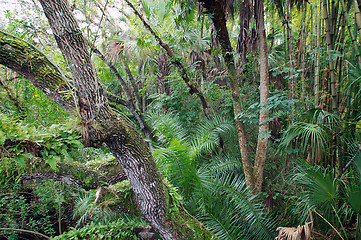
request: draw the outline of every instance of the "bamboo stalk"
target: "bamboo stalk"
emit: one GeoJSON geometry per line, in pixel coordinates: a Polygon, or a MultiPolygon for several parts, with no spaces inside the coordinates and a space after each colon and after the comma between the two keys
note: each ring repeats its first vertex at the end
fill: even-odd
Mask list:
{"type": "Polygon", "coordinates": [[[338,104],[336,88],[336,79],[334,70],[334,63],[331,57],[332,55],[332,51],[334,50],[332,42],[331,29],[332,23],[330,18],[330,14],[331,10],[328,7],[328,2],[327,0],[323,0],[323,15],[325,22],[326,38],[327,48],[328,54],[330,58],[329,63],[329,73],[331,80],[330,86],[331,90],[331,98],[332,96],[331,102],[331,106],[333,113],[337,112],[338,108],[338,104]]]}
{"type": "Polygon", "coordinates": [[[320,47],[320,27],[319,12],[317,2],[319,0],[316,0],[315,3],[314,12],[315,10],[314,16],[315,14],[315,42],[316,46],[315,57],[315,71],[314,86],[315,104],[318,105],[319,105],[320,101],[320,53],[319,55],[320,47]]]}
{"type": "Polygon", "coordinates": [[[344,0],[340,0],[342,12],[343,12],[346,23],[350,34],[354,49],[358,62],[360,68],[361,66],[361,59],[360,52],[358,47],[358,43],[357,43],[355,34],[354,33],[353,28],[352,26],[346,10],[346,6],[344,0]]]}
{"type": "Polygon", "coordinates": [[[361,15],[360,8],[359,8],[357,0],[354,0],[355,12],[355,17],[357,25],[357,30],[359,35],[359,39],[361,39],[361,15]]]}

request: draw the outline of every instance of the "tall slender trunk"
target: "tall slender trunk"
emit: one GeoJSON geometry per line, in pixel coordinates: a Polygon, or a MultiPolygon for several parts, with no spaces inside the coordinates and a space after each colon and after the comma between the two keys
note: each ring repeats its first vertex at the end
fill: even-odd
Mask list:
{"type": "Polygon", "coordinates": [[[294,76],[295,73],[294,68],[294,58],[293,45],[292,30],[290,25],[291,19],[291,12],[290,14],[291,9],[291,5],[290,0],[287,0],[285,5],[286,11],[286,20],[285,18],[286,24],[286,33],[287,55],[289,63],[288,64],[289,69],[288,73],[289,93],[289,97],[290,99],[294,99],[296,94],[295,89],[296,91],[296,80],[294,76]]]}
{"type": "MultiPolygon", "coordinates": [[[[268,67],[267,46],[264,25],[263,0],[256,1],[257,16],[257,31],[259,35],[259,47],[260,53],[259,57],[260,69],[260,103],[261,107],[260,112],[258,141],[257,146],[256,155],[254,163],[254,169],[252,169],[252,164],[249,158],[247,142],[244,123],[237,118],[236,119],[236,123],[240,148],[241,152],[243,167],[247,186],[254,189],[257,192],[261,191],[263,180],[263,175],[267,152],[269,125],[267,121],[269,116],[266,108],[267,101],[269,94],[269,74],[268,67]]],[[[242,111],[241,100],[237,79],[233,53],[226,25],[226,21],[224,5],[216,0],[208,0],[203,1],[203,5],[211,17],[217,33],[217,38],[221,47],[224,60],[226,64],[228,73],[228,84],[231,90],[231,94],[235,116],[236,116],[242,111]]]]}
{"type": "Polygon", "coordinates": [[[332,22],[331,15],[332,9],[328,9],[328,0],[323,0],[323,14],[325,22],[326,38],[327,47],[328,55],[330,56],[329,65],[329,74],[331,82],[330,84],[331,90],[331,107],[333,112],[336,113],[338,109],[337,89],[336,82],[334,63],[331,56],[333,49],[334,51],[331,32],[332,22]]]}
{"type": "MultiPolygon", "coordinates": [[[[345,73],[348,71],[344,69],[345,63],[345,54],[344,56],[345,48],[345,43],[346,45],[345,36],[345,20],[342,12],[341,11],[340,18],[340,23],[338,27],[339,29],[340,27],[339,34],[339,38],[336,50],[340,52],[341,57],[338,58],[337,61],[336,65],[338,69],[338,82],[342,82],[344,74],[345,73]]],[[[341,113],[344,111],[346,103],[346,101],[342,101],[339,107],[339,112],[341,113]]],[[[338,91],[338,96],[341,96],[341,88],[339,88],[338,91]]]]}
{"type": "MultiPolygon", "coordinates": [[[[222,3],[212,0],[202,1],[204,7],[211,16],[212,21],[217,34],[217,39],[221,47],[224,60],[226,64],[227,68],[228,75],[228,79],[227,83],[231,91],[231,95],[233,106],[235,116],[236,116],[243,111],[241,103],[241,98],[237,81],[236,74],[236,70],[233,55],[233,49],[231,45],[226,24],[226,18],[224,10],[222,3]]],[[[253,178],[253,171],[251,162],[249,157],[248,146],[244,123],[240,121],[240,119],[236,117],[235,119],[237,131],[238,138],[245,177],[247,186],[252,187],[252,189],[254,185],[253,178]]]]}
{"type": "Polygon", "coordinates": [[[260,75],[260,107],[261,105],[259,120],[259,130],[257,148],[254,166],[254,170],[253,174],[254,178],[254,186],[256,192],[260,192],[262,188],[263,178],[263,174],[266,160],[267,152],[269,124],[268,122],[269,116],[267,108],[267,104],[269,95],[269,76],[268,63],[267,44],[264,23],[264,2],[265,1],[261,0],[256,1],[257,28],[259,47],[259,53],[260,75]]]}
{"type": "Polygon", "coordinates": [[[320,28],[319,11],[317,3],[318,0],[315,0],[314,14],[315,18],[315,42],[316,46],[315,57],[314,56],[315,62],[315,69],[314,84],[314,88],[315,104],[318,106],[320,103],[320,46],[321,48],[320,41],[321,41],[320,36],[320,28]]]}
{"type": "Polygon", "coordinates": [[[359,39],[361,39],[361,14],[359,6],[357,0],[354,0],[355,13],[355,17],[357,25],[357,30],[359,35],[359,39]]]}
{"type": "MultiPolygon", "coordinates": [[[[301,101],[304,101],[307,95],[306,88],[306,81],[305,77],[306,67],[305,55],[306,39],[306,30],[308,27],[309,21],[311,20],[311,16],[306,24],[302,25],[300,33],[299,44],[299,68],[301,71],[300,81],[301,85],[301,93],[300,97],[301,101]]],[[[302,12],[302,22],[305,22],[306,18],[306,10],[307,10],[306,6],[304,6],[302,12]]]]}
{"type": "Polygon", "coordinates": [[[356,37],[354,33],[354,27],[351,23],[347,13],[346,6],[344,0],[340,0],[341,5],[341,9],[343,13],[345,20],[346,23],[350,34],[354,49],[356,57],[358,61],[359,67],[361,67],[361,57],[357,41],[356,37]]]}

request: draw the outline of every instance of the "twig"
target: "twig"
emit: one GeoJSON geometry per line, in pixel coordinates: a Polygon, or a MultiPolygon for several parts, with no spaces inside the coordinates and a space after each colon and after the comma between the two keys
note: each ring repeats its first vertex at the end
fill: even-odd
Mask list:
{"type": "Polygon", "coordinates": [[[41,236],[42,237],[46,239],[51,239],[45,235],[44,235],[40,233],[28,230],[19,229],[7,228],[0,228],[0,231],[17,231],[21,232],[28,233],[41,236]]]}
{"type": "Polygon", "coordinates": [[[94,40],[91,46],[90,51],[90,57],[92,54],[92,52],[95,45],[96,40],[98,36],[98,31],[99,33],[100,26],[103,20],[104,14],[105,16],[105,11],[109,0],[107,0],[104,6],[104,9],[100,11],[102,11],[102,13],[101,18],[99,22],[97,30],[95,35],[94,40]]]}

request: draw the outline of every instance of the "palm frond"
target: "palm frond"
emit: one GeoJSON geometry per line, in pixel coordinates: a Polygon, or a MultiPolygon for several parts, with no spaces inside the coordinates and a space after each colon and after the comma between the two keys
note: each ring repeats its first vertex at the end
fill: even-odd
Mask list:
{"type": "Polygon", "coordinates": [[[221,199],[215,199],[212,197],[209,202],[207,202],[205,207],[202,212],[202,217],[200,218],[205,225],[218,237],[223,240],[232,239],[244,239],[245,233],[241,227],[238,221],[239,219],[234,215],[234,211],[231,207],[230,204],[225,202],[221,199]]]}
{"type": "Polygon", "coordinates": [[[233,174],[238,173],[243,171],[242,163],[241,159],[227,154],[228,155],[214,157],[209,163],[205,165],[205,169],[206,167],[213,175],[217,176],[223,174],[233,174]]]}
{"type": "Polygon", "coordinates": [[[235,130],[234,124],[231,120],[224,117],[217,115],[219,116],[214,116],[210,119],[204,121],[198,126],[194,130],[194,135],[191,142],[192,147],[192,151],[193,151],[195,155],[200,155],[204,151],[209,152],[214,150],[219,145],[220,137],[225,135],[235,130]]]}
{"type": "Polygon", "coordinates": [[[83,192],[75,202],[73,213],[73,219],[78,218],[76,228],[82,224],[86,223],[87,221],[91,221],[99,223],[100,222],[105,223],[117,219],[121,216],[115,212],[106,205],[108,204],[101,204],[103,203],[97,204],[95,201],[95,191],[91,190],[86,192],[83,192]]]}
{"type": "Polygon", "coordinates": [[[301,122],[296,122],[287,129],[284,133],[280,141],[279,150],[284,150],[282,151],[287,152],[290,148],[294,148],[298,147],[303,154],[311,152],[312,159],[315,159],[319,161],[326,149],[329,144],[331,135],[325,128],[322,124],[318,124],[301,122]]]}
{"type": "Polygon", "coordinates": [[[191,154],[189,150],[189,146],[185,143],[174,138],[169,144],[167,148],[159,148],[154,150],[153,154],[156,161],[163,172],[167,177],[171,184],[179,188],[180,193],[187,199],[199,184],[199,179],[197,175],[197,171],[195,167],[193,162],[194,158],[191,154]]]}
{"type": "Polygon", "coordinates": [[[303,186],[306,188],[310,196],[310,200],[313,205],[318,207],[324,205],[331,203],[338,198],[337,185],[334,179],[335,178],[334,173],[326,170],[322,170],[321,168],[312,167],[305,163],[304,165],[299,164],[297,167],[297,172],[294,176],[294,180],[296,184],[303,186]]]}
{"type": "Polygon", "coordinates": [[[92,218],[93,214],[94,207],[95,193],[94,191],[90,191],[88,192],[83,192],[75,202],[75,204],[73,212],[73,218],[80,218],[77,222],[77,227],[82,224],[86,222],[88,220],[92,218]],[[90,193],[92,192],[93,194],[90,193]]]}
{"type": "Polygon", "coordinates": [[[349,77],[346,78],[345,77],[343,87],[344,85],[344,90],[345,92],[349,92],[353,94],[355,99],[360,100],[361,95],[361,91],[360,87],[361,83],[361,69],[357,64],[355,65],[349,62],[350,66],[349,77]]]}
{"type": "Polygon", "coordinates": [[[164,114],[159,112],[154,112],[147,113],[146,119],[150,126],[153,130],[155,135],[161,143],[165,144],[169,143],[173,139],[177,139],[180,141],[186,141],[188,134],[185,128],[180,120],[176,115],[169,112],[164,114]]]}
{"type": "Polygon", "coordinates": [[[340,120],[339,116],[336,114],[325,111],[323,109],[319,108],[315,108],[310,110],[304,115],[309,115],[309,117],[311,121],[311,123],[322,125],[326,127],[326,128],[330,130],[334,129],[334,127],[338,125],[340,120]]]}
{"type": "Polygon", "coordinates": [[[262,204],[257,201],[257,196],[251,193],[246,186],[245,181],[242,176],[236,176],[224,175],[217,178],[208,178],[208,182],[203,178],[202,185],[203,189],[209,189],[210,192],[203,192],[204,196],[208,196],[206,200],[203,200],[203,207],[200,211],[200,218],[216,235],[222,239],[269,239],[273,238],[273,230],[275,226],[269,217],[265,215],[262,204]]]}

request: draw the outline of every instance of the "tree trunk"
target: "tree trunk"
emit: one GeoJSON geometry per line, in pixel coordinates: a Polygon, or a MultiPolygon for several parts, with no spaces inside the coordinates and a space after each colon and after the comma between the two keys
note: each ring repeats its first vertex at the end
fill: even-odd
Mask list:
{"type": "MultiPolygon", "coordinates": [[[[301,84],[301,93],[300,97],[301,101],[303,101],[308,97],[307,90],[305,75],[306,69],[305,50],[306,44],[306,28],[307,30],[312,17],[311,15],[306,24],[301,27],[299,40],[298,51],[299,70],[301,70],[300,82],[301,84]]],[[[306,6],[304,6],[302,12],[302,22],[305,22],[307,13],[306,10],[306,6]]],[[[312,16],[312,10],[310,12],[312,16]]]]}
{"type": "MultiPolygon", "coordinates": [[[[286,25],[286,35],[287,53],[288,61],[289,61],[288,65],[289,69],[288,73],[289,93],[289,98],[293,100],[296,96],[296,80],[294,76],[295,75],[294,62],[293,44],[292,31],[290,24],[291,19],[290,18],[290,9],[291,7],[290,0],[286,0],[286,20],[285,18],[286,25]]],[[[293,109],[294,111],[294,107],[292,107],[293,109]]]]}
{"type": "MultiPolygon", "coordinates": [[[[149,140],[155,141],[155,138],[153,134],[151,129],[146,122],[143,115],[140,110],[136,106],[134,103],[134,99],[136,99],[135,94],[139,95],[138,93],[134,93],[127,85],[124,80],[115,67],[112,63],[112,62],[106,60],[106,58],[102,55],[98,49],[94,48],[93,50],[105,64],[107,64],[110,69],[118,80],[125,94],[127,100],[125,105],[133,115],[139,124],[140,127],[146,138],[151,139],[149,140]]],[[[136,101],[137,102],[140,100],[136,101]]]]}
{"type": "MultiPolygon", "coordinates": [[[[236,76],[236,72],[232,49],[226,25],[226,18],[223,3],[216,0],[206,0],[208,1],[203,1],[203,5],[207,11],[208,14],[210,15],[217,33],[217,39],[221,47],[224,59],[227,67],[228,75],[228,79],[227,83],[231,91],[232,103],[233,103],[234,115],[236,116],[243,111],[241,103],[241,98],[237,81],[236,76]]],[[[253,175],[253,171],[251,162],[249,158],[248,146],[244,124],[237,116],[235,119],[237,130],[238,139],[240,148],[244,172],[247,186],[253,188],[254,184],[253,175]]]]}
{"type": "Polygon", "coordinates": [[[359,67],[361,67],[361,57],[358,44],[357,41],[357,39],[354,33],[354,27],[351,23],[347,13],[346,6],[344,0],[340,0],[341,6],[341,10],[343,13],[344,18],[348,28],[350,34],[354,49],[356,57],[358,61],[359,67]]]}
{"type": "Polygon", "coordinates": [[[74,103],[74,98],[75,98],[71,81],[68,82],[66,78],[57,66],[43,54],[38,51],[34,46],[8,34],[0,31],[0,64],[1,64],[13,70],[33,83],[33,85],[45,93],[58,104],[68,111],[72,116],[76,115],[76,107],[74,103]]]}
{"type": "Polygon", "coordinates": [[[315,3],[314,9],[315,13],[315,40],[316,46],[315,57],[315,69],[314,84],[314,88],[315,104],[318,106],[320,102],[320,27],[319,12],[317,2],[319,0],[316,0],[315,3]]]}
{"type": "MultiPolygon", "coordinates": [[[[332,22],[330,17],[331,15],[332,10],[329,9],[327,5],[327,0],[323,0],[323,15],[325,20],[326,38],[327,48],[329,56],[330,56],[332,51],[334,50],[333,47],[333,43],[331,34],[331,30],[332,22]]],[[[337,98],[336,85],[336,81],[334,65],[332,58],[330,58],[329,63],[329,74],[331,81],[331,98],[332,96],[331,105],[333,113],[336,113],[338,109],[337,98]]]]}
{"type": "Polygon", "coordinates": [[[361,14],[359,6],[357,0],[354,0],[355,16],[356,23],[357,27],[357,31],[360,39],[361,37],[361,14]]]}
{"type": "Polygon", "coordinates": [[[260,104],[259,129],[258,140],[253,174],[254,178],[254,186],[256,192],[260,192],[262,188],[263,178],[263,174],[266,160],[267,152],[269,125],[268,121],[269,115],[267,109],[266,110],[269,94],[269,78],[268,61],[267,44],[265,31],[264,24],[264,2],[265,1],[261,0],[256,1],[257,29],[259,48],[260,79],[260,104]]]}
{"type": "MultiPolygon", "coordinates": [[[[147,145],[135,127],[127,118],[112,111],[107,102],[102,85],[99,80],[89,54],[89,49],[77,23],[71,13],[67,1],[63,0],[39,0],[48,19],[58,45],[70,67],[77,91],[76,104],[83,128],[83,137],[86,143],[95,142],[99,144],[104,143],[119,161],[129,180],[136,199],[138,208],[145,218],[161,236],[164,239],[213,239],[212,235],[205,229],[195,219],[188,215],[182,207],[172,205],[172,199],[168,192],[168,189],[147,145]],[[174,206],[179,210],[174,216],[174,206]]],[[[63,92],[56,92],[64,80],[56,67],[46,61],[42,63],[43,57],[35,58],[30,57],[37,54],[37,50],[22,43],[18,45],[29,52],[20,51],[16,52],[12,42],[4,43],[1,37],[0,42],[0,57],[1,64],[8,66],[24,75],[28,75],[31,81],[48,95],[53,97],[58,102],[71,109],[75,104],[70,104],[59,97],[63,92]],[[34,61],[24,66],[17,62],[18,58],[23,61],[30,59],[34,61]],[[6,59],[2,56],[13,56],[13,59],[6,59]],[[48,70],[53,78],[45,74],[48,70]],[[38,66],[43,66],[40,70],[38,66]]],[[[19,42],[13,38],[13,42],[19,42]]]]}

